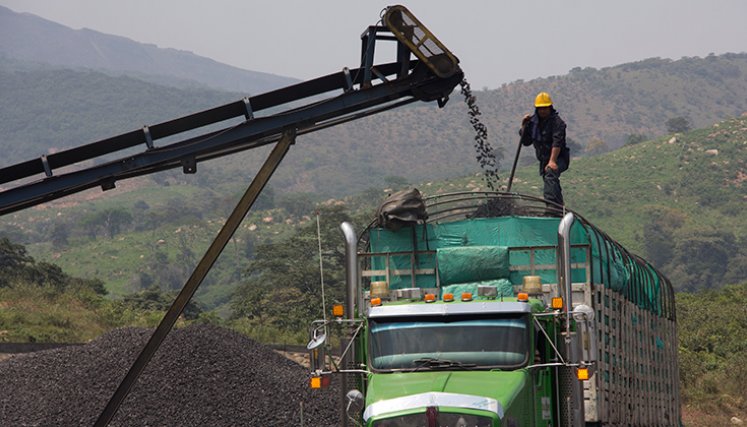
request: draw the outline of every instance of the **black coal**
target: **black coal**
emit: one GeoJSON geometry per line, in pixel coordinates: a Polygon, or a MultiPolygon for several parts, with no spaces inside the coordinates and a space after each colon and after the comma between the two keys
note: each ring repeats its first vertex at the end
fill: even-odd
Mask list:
{"type": "Polygon", "coordinates": [[[470,86],[465,78],[460,83],[460,91],[463,96],[468,107],[468,114],[470,123],[475,131],[474,144],[476,152],[476,158],[483,171],[485,183],[489,190],[494,191],[498,189],[498,185],[500,178],[498,174],[498,167],[502,156],[502,152],[494,150],[488,140],[488,134],[487,127],[481,122],[480,118],[481,112],[476,102],[476,98],[473,94],[470,86]]]}
{"type": "MultiPolygon", "coordinates": [[[[212,326],[200,325],[172,331],[141,376],[111,422],[111,426],[172,426],[278,426],[301,425],[302,411],[305,426],[337,426],[339,419],[339,390],[334,387],[320,391],[308,389],[308,370],[249,338],[228,330],[212,326]]],[[[115,330],[86,345],[62,348],[17,356],[0,363],[0,426],[90,426],[94,423],[153,331],[136,327],[115,330]]]]}

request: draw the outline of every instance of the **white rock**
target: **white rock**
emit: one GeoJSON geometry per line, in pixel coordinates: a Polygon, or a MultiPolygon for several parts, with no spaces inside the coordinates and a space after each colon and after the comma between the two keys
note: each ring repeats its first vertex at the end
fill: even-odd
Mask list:
{"type": "Polygon", "coordinates": [[[719,153],[717,149],[708,149],[710,150],[705,150],[705,154],[712,155],[718,155],[719,153]]]}
{"type": "Polygon", "coordinates": [[[744,423],[741,419],[736,417],[732,417],[730,420],[731,424],[734,425],[743,425],[744,423]]]}
{"type": "Polygon", "coordinates": [[[673,136],[668,142],[669,144],[673,144],[677,142],[678,141],[677,138],[673,136]]]}

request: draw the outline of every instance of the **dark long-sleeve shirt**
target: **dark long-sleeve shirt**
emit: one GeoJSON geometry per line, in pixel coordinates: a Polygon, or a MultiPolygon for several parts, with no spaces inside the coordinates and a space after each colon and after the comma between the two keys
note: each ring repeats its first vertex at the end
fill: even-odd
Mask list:
{"type": "Polygon", "coordinates": [[[559,173],[568,169],[570,158],[569,150],[566,144],[566,124],[554,109],[550,116],[544,120],[540,120],[538,115],[534,114],[528,122],[525,127],[520,130],[521,140],[521,144],[525,146],[534,145],[536,156],[540,163],[540,174],[543,174],[546,167],[550,159],[552,148],[557,147],[561,149],[557,159],[559,173]]]}

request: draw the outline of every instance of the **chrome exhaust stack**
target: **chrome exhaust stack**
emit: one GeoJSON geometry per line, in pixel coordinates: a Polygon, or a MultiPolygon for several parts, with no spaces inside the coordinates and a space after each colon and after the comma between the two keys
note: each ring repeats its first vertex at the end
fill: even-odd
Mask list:
{"type": "Polygon", "coordinates": [[[560,222],[558,230],[558,244],[556,258],[557,262],[558,296],[562,297],[565,301],[564,308],[566,319],[566,333],[570,332],[570,312],[572,309],[572,288],[571,271],[570,248],[570,231],[575,219],[574,213],[569,212],[564,216],[560,222]]]}
{"type": "MultiPolygon", "coordinates": [[[[343,222],[340,226],[345,240],[346,280],[346,317],[351,320],[355,318],[355,302],[358,292],[358,271],[357,248],[357,236],[352,224],[348,222],[343,222]]],[[[348,426],[347,404],[348,398],[348,380],[349,374],[343,372],[341,380],[342,406],[340,425],[344,427],[348,426]]],[[[354,353],[355,349],[350,346],[350,351],[343,354],[341,365],[343,369],[349,369],[355,358],[354,353]]],[[[351,340],[343,338],[341,344],[343,349],[349,346],[351,340]]]]}
{"type": "Polygon", "coordinates": [[[571,268],[570,232],[575,219],[574,213],[569,212],[561,219],[558,230],[558,243],[556,256],[557,268],[558,293],[564,300],[565,329],[563,333],[565,344],[565,356],[570,365],[562,368],[571,371],[564,375],[566,384],[562,388],[569,394],[560,401],[565,405],[563,419],[569,427],[582,427],[585,423],[585,415],[583,390],[581,382],[577,381],[573,373],[581,360],[580,331],[571,331],[571,317],[573,313],[573,302],[571,268]]]}
{"type": "Polygon", "coordinates": [[[357,236],[351,223],[347,222],[343,222],[340,226],[345,239],[346,281],[346,313],[348,319],[354,319],[355,314],[355,302],[358,291],[358,271],[357,248],[357,236]]]}

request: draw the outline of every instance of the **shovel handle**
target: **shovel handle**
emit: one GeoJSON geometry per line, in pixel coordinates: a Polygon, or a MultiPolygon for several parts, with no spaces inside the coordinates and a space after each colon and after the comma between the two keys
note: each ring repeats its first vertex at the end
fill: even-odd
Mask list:
{"type": "Polygon", "coordinates": [[[513,180],[518,161],[520,154],[522,145],[520,140],[519,142],[515,157],[509,178],[507,187],[506,192],[510,192],[511,190],[513,180]]]}

